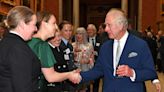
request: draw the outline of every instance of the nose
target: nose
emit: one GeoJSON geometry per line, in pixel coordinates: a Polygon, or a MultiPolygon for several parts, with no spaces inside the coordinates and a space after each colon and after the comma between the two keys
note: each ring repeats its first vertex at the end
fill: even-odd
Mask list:
{"type": "Polygon", "coordinates": [[[105,28],[105,32],[107,32],[109,28],[108,27],[107,25],[105,28]]]}

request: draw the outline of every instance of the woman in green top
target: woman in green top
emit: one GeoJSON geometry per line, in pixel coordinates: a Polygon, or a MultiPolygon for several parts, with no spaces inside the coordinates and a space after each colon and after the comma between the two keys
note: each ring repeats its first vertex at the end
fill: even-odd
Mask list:
{"type": "Polygon", "coordinates": [[[31,41],[30,40],[28,44],[35,53],[38,57],[40,59],[41,65],[42,74],[43,74],[41,78],[40,83],[41,92],[46,92],[46,84],[47,86],[46,79],[49,83],[54,82],[59,82],[68,79],[70,80],[73,79],[74,74],[76,71],[61,73],[56,72],[53,67],[56,62],[56,61],[50,47],[49,46],[47,41],[45,41],[49,38],[53,37],[57,28],[56,21],[56,19],[54,15],[46,12],[41,12],[37,14],[37,26],[38,30],[37,33],[35,33],[31,41]]]}

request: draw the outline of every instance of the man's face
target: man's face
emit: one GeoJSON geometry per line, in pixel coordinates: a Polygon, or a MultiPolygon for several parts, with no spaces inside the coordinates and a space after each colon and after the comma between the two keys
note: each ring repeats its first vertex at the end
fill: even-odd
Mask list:
{"type": "Polygon", "coordinates": [[[105,21],[106,26],[105,30],[108,34],[109,38],[114,39],[118,39],[119,40],[121,35],[120,35],[122,32],[122,25],[121,25],[117,23],[116,24],[115,16],[113,16],[109,14],[107,14],[105,21]]]}
{"type": "Polygon", "coordinates": [[[61,30],[62,37],[68,40],[70,40],[72,36],[72,33],[73,29],[72,25],[68,24],[65,24],[61,30]]]}
{"type": "Polygon", "coordinates": [[[96,32],[92,27],[88,27],[87,29],[87,33],[89,37],[94,37],[96,33],[96,32]]]}

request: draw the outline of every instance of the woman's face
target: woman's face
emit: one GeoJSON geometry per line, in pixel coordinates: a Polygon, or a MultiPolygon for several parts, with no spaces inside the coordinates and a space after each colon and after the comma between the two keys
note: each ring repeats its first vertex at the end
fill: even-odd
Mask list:
{"type": "Polygon", "coordinates": [[[54,35],[56,31],[56,25],[55,27],[56,23],[56,19],[55,16],[52,15],[46,24],[46,31],[48,31],[49,37],[49,38],[54,36],[54,35]]]}
{"type": "Polygon", "coordinates": [[[83,33],[76,33],[76,37],[77,41],[78,42],[82,43],[84,38],[83,37],[83,33]]]}
{"type": "Polygon", "coordinates": [[[21,34],[24,36],[24,40],[26,40],[26,41],[31,39],[35,31],[37,30],[36,23],[37,19],[35,14],[34,16],[33,14],[32,19],[29,23],[25,24],[24,24],[23,28],[24,26],[23,30],[24,28],[24,32],[23,33],[25,34],[21,34]]]}
{"type": "Polygon", "coordinates": [[[60,45],[61,41],[61,34],[58,30],[58,32],[56,32],[54,38],[53,38],[50,40],[49,41],[53,46],[58,47],[60,45]]]}

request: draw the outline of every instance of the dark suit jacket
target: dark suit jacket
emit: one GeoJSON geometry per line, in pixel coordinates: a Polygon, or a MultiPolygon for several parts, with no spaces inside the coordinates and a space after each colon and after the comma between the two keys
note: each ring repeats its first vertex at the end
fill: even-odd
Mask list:
{"type": "Polygon", "coordinates": [[[68,72],[69,71],[67,63],[67,60],[66,62],[64,58],[64,54],[60,49],[62,48],[59,48],[60,51],[57,50],[57,47],[53,48],[51,47],[53,53],[57,62],[54,66],[55,70],[58,72],[68,72]]]}
{"type": "Polygon", "coordinates": [[[66,46],[65,44],[62,40],[60,45],[61,46],[59,46],[61,51],[64,55],[68,55],[69,59],[66,59],[64,56],[64,58],[67,63],[69,71],[71,71],[77,69],[76,65],[74,63],[74,56],[73,51],[73,47],[69,42],[66,46]],[[69,48],[70,52],[68,54],[67,51],[69,48]]]}
{"type": "Polygon", "coordinates": [[[39,92],[38,87],[39,86],[38,83],[40,72],[40,65],[39,61],[37,57],[28,46],[24,40],[18,36],[14,34],[8,33],[0,43],[0,92],[39,92]]]}
{"type": "Polygon", "coordinates": [[[113,74],[113,40],[110,40],[104,43],[101,48],[100,50],[99,57],[98,57],[96,65],[89,71],[87,72],[83,72],[81,73],[82,79],[82,81],[86,81],[93,80],[99,77],[100,76],[104,76],[103,83],[103,92],[143,92],[144,89],[143,82],[147,80],[156,78],[157,76],[156,72],[154,68],[153,61],[150,51],[145,41],[142,40],[130,34],[129,34],[128,38],[121,56],[120,59],[119,64],[122,65],[124,64],[129,66],[129,67],[133,68],[136,74],[136,78],[134,82],[131,81],[129,77],[116,78],[113,74]],[[137,53],[137,55],[133,56],[132,57],[132,53],[137,53]]]}
{"type": "MultiPolygon", "coordinates": [[[[95,58],[94,59],[96,60],[98,56],[100,47],[101,47],[102,43],[100,37],[97,35],[96,34],[95,41],[95,45],[93,46],[94,48],[95,54],[95,58]]],[[[88,40],[89,42],[89,37],[88,40]]]]}

